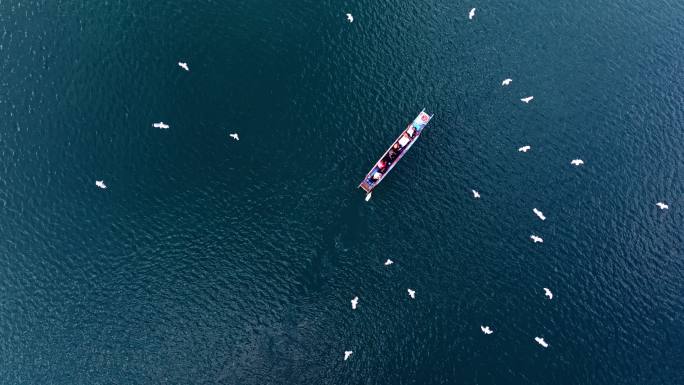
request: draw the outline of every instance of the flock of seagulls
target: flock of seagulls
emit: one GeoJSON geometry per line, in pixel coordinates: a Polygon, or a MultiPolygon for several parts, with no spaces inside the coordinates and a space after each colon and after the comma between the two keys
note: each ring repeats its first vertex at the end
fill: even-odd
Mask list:
{"type": "MultiPolygon", "coordinates": [[[[542,336],[533,338],[538,344],[544,348],[548,348],[549,345],[542,336]]],[[[540,209],[533,208],[533,212],[540,220],[545,221],[546,217],[540,209]]],[[[544,243],[543,237],[533,234],[529,236],[533,243],[544,243]]],[[[492,335],[493,331],[490,326],[480,325],[481,331],[486,335],[492,335]]],[[[547,287],[543,288],[545,297],[552,301],[554,293],[547,287]]],[[[523,103],[528,104],[534,100],[534,96],[530,95],[519,99],[523,103]]],[[[570,164],[577,167],[584,165],[583,159],[573,159],[570,164]]],[[[518,152],[526,153],[531,150],[531,145],[525,145],[518,148],[518,152]]],[[[468,20],[474,20],[476,13],[476,8],[472,8],[468,13],[468,20]]],[[[513,78],[506,78],[501,83],[502,88],[508,86],[513,82],[513,78]]],[[[657,202],[656,204],[659,209],[664,210],[669,209],[669,206],[663,202],[657,202]]],[[[474,199],[480,199],[480,194],[476,189],[471,189],[474,199]]],[[[409,288],[407,291],[411,299],[415,299],[415,290],[409,288]]],[[[352,309],[356,309],[358,302],[358,297],[352,298],[352,309]]],[[[351,355],[352,351],[345,351],[344,357],[345,362],[351,355]]],[[[353,22],[353,17],[349,12],[346,15],[349,23],[353,22]]],[[[387,266],[393,264],[392,259],[387,259],[384,265],[387,266]]],[[[366,195],[365,201],[370,200],[371,194],[366,195]]]]}
{"type": "MultiPolygon", "coordinates": [[[[533,208],[533,213],[541,220],[545,222],[546,218],[542,211],[536,208],[533,208]]],[[[535,341],[544,348],[546,348],[550,345],[541,337],[535,337],[535,341]]],[[[580,158],[571,160],[571,165],[578,167],[584,165],[584,161],[580,158]]],[[[543,243],[544,241],[542,237],[532,234],[529,238],[535,243],[543,243]]],[[[480,325],[480,327],[482,332],[487,335],[494,333],[489,326],[480,325]]],[[[549,300],[553,300],[553,292],[548,288],[543,288],[544,294],[549,300]]],[[[518,152],[526,153],[531,150],[531,145],[525,145],[518,148],[518,152]]],[[[535,97],[531,95],[526,97],[521,98],[520,101],[528,105],[535,97]]],[[[669,209],[669,206],[663,202],[657,202],[656,205],[659,209],[664,210],[669,209]]],[[[506,78],[501,83],[502,87],[508,86],[514,81],[510,78],[506,78]]],[[[472,20],[475,15],[475,7],[469,13],[469,19],[472,20]]],[[[472,191],[474,198],[480,198],[479,191],[473,190],[472,191]]]]}
{"type": "MultiPolygon", "coordinates": [[[[481,330],[485,335],[489,335],[493,333],[493,330],[488,326],[480,325],[481,330]]],[[[542,212],[536,208],[533,208],[533,211],[543,222],[546,218],[542,212]]],[[[536,235],[531,235],[530,237],[534,243],[543,243],[543,239],[536,235]]],[[[545,348],[549,345],[540,337],[535,337],[535,341],[545,348]]],[[[351,300],[352,310],[356,309],[358,304],[359,298],[356,296],[351,300]]],[[[528,104],[534,99],[534,96],[528,96],[520,99],[523,103],[528,104]]],[[[531,149],[531,145],[526,145],[518,148],[518,151],[525,153],[531,149]]],[[[502,87],[508,86],[514,81],[510,78],[506,78],[501,83],[502,87]]],[[[476,8],[473,8],[469,11],[468,16],[469,20],[473,20],[476,13],[476,8]]],[[[415,290],[409,288],[407,291],[410,298],[413,299],[417,298],[415,290]]],[[[348,360],[352,356],[352,351],[344,351],[344,361],[348,360]]],[[[479,192],[473,188],[471,191],[475,200],[481,197],[479,192]]],[[[548,288],[544,288],[545,294],[551,300],[553,296],[551,292],[548,288]]],[[[353,22],[354,18],[349,12],[346,16],[349,23],[353,22]]],[[[394,263],[391,259],[387,259],[384,264],[386,266],[392,265],[394,263]]],[[[369,202],[372,193],[368,193],[364,199],[369,202]]]]}
{"type": "MultiPolygon", "coordinates": [[[[162,121],[151,124],[155,128],[166,130],[170,128],[170,125],[162,121]]],[[[190,70],[189,66],[187,62],[182,62],[178,61],[177,65],[184,70],[189,72],[190,70]]],[[[96,186],[102,189],[106,189],[107,188],[103,180],[96,181],[96,186]]],[[[228,136],[236,141],[240,141],[238,133],[232,133],[228,136]]],[[[350,21],[354,21],[352,17],[350,21]]],[[[350,18],[352,16],[349,14],[350,18]]]]}
{"type": "MultiPolygon", "coordinates": [[[[352,310],[356,310],[359,302],[359,298],[360,297],[356,296],[350,301],[351,303],[352,310]]],[[[407,291],[408,294],[411,299],[415,299],[416,297],[416,292],[414,289],[408,288],[407,291]]],[[[351,356],[353,352],[354,351],[345,351],[344,354],[344,361],[348,360],[351,356]]],[[[395,263],[389,258],[384,262],[384,266],[389,266],[395,263]]]]}
{"type": "MultiPolygon", "coordinates": [[[[153,128],[164,129],[169,129],[171,126],[161,121],[153,124],[153,128]]],[[[481,330],[485,335],[489,335],[493,334],[493,330],[488,326],[480,325],[481,330]]],[[[541,337],[535,337],[534,340],[543,347],[546,348],[550,345],[541,337]]],[[[532,208],[534,213],[543,222],[546,218],[542,212],[536,208],[532,208]]],[[[553,294],[549,288],[543,288],[544,294],[549,300],[553,300],[553,294]]],[[[352,310],[356,310],[359,302],[359,297],[355,296],[351,301],[352,310]]],[[[533,234],[529,238],[535,243],[543,243],[543,239],[539,236],[533,234]]],[[[179,67],[188,72],[190,71],[188,63],[184,62],[177,62],[179,67]]],[[[95,185],[101,189],[106,189],[107,187],[103,180],[96,180],[95,185]]],[[[570,163],[575,166],[580,166],[584,164],[583,159],[573,159],[570,163]]],[[[669,206],[663,202],[657,202],[656,204],[659,209],[664,210],[669,209],[669,206]]],[[[411,299],[416,299],[416,291],[408,287],[407,292],[411,299]]],[[[528,96],[520,99],[521,102],[528,104],[534,99],[534,96],[528,96]]],[[[476,8],[472,8],[468,14],[468,19],[471,20],[475,19],[476,8]]],[[[501,82],[501,86],[508,86],[514,81],[510,78],[506,78],[501,82]]],[[[517,151],[525,153],[531,149],[530,145],[519,147],[517,151]]],[[[354,351],[348,350],[344,352],[344,361],[348,360],[352,355],[354,351]]],[[[355,17],[350,13],[346,13],[346,18],[349,23],[353,22],[355,17]]],[[[240,136],[236,133],[232,133],[228,136],[238,142],[240,136]]],[[[479,199],[481,194],[473,188],[472,193],[474,198],[479,199]]],[[[394,263],[390,258],[384,262],[384,266],[389,266],[394,263]]],[[[367,202],[370,198],[370,193],[366,197],[367,202]]]]}

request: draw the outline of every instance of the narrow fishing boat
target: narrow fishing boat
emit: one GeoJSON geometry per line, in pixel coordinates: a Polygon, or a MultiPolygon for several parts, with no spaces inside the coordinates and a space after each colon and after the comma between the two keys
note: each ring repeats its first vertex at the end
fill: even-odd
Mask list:
{"type": "Polygon", "coordinates": [[[363,189],[369,194],[366,200],[370,200],[370,193],[385,177],[394,167],[404,155],[417,140],[422,132],[423,129],[428,123],[432,117],[423,110],[407,127],[399,136],[390,147],[373,167],[360,184],[359,187],[363,189]]]}

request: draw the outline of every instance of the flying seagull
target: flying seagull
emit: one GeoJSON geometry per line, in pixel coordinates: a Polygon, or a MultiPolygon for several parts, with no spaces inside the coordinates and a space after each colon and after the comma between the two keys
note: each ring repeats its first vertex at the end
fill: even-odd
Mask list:
{"type": "Polygon", "coordinates": [[[475,199],[476,197],[476,199],[480,198],[480,195],[478,191],[474,190],[472,190],[472,192],[475,199]]]}
{"type": "Polygon", "coordinates": [[[102,189],[106,189],[107,187],[104,182],[103,180],[96,180],[95,185],[96,183],[96,186],[102,189]]]}
{"type": "Polygon", "coordinates": [[[359,299],[357,295],[356,297],[354,297],[351,301],[352,309],[355,310],[357,306],[359,299]]]}
{"type": "Polygon", "coordinates": [[[543,288],[544,292],[545,292],[545,296],[549,298],[549,300],[553,299],[553,293],[549,290],[551,289],[545,288],[543,288]]]}
{"type": "Polygon", "coordinates": [[[469,20],[472,20],[475,16],[476,8],[472,8],[469,13],[468,16],[469,16],[469,20]]]}
{"type": "Polygon", "coordinates": [[[575,166],[579,166],[584,164],[584,161],[580,159],[573,159],[570,163],[575,166]]]}
{"type": "Polygon", "coordinates": [[[230,137],[237,141],[239,141],[239,137],[237,133],[233,133],[228,135],[230,136],[230,137]]]}
{"type": "Polygon", "coordinates": [[[533,100],[534,97],[533,96],[529,96],[527,97],[521,98],[520,100],[525,103],[527,104],[528,103],[533,100]]]}
{"type": "Polygon", "coordinates": [[[488,335],[493,333],[489,326],[481,326],[481,329],[484,334],[488,335]]]}
{"type": "Polygon", "coordinates": [[[531,235],[530,238],[531,239],[532,239],[534,243],[543,243],[543,239],[540,237],[535,235],[531,235]]]}
{"type": "Polygon", "coordinates": [[[160,122],[156,123],[153,123],[153,127],[155,128],[164,129],[168,129],[170,127],[169,125],[164,123],[165,122],[160,122]]]}
{"type": "Polygon", "coordinates": [[[545,220],[546,218],[541,211],[536,208],[533,208],[533,212],[542,220],[545,220]]]}
{"type": "Polygon", "coordinates": [[[410,297],[410,298],[415,299],[415,291],[416,290],[408,289],[408,293],[410,297]]]}
{"type": "Polygon", "coordinates": [[[508,78],[504,80],[503,80],[501,84],[503,85],[501,86],[506,86],[510,85],[510,84],[512,81],[512,79],[508,78]]]}
{"type": "Polygon", "coordinates": [[[519,148],[518,150],[519,152],[523,152],[525,153],[531,149],[531,146],[527,145],[524,146],[519,148]]]}
{"type": "Polygon", "coordinates": [[[189,71],[189,67],[187,63],[183,62],[178,62],[178,66],[185,70],[185,71],[189,71]]]}
{"type": "Polygon", "coordinates": [[[394,263],[391,259],[387,259],[384,264],[386,266],[392,265],[394,263]]]}
{"type": "Polygon", "coordinates": [[[666,204],[662,202],[659,202],[655,204],[662,210],[669,209],[669,206],[666,204]]]}
{"type": "Polygon", "coordinates": [[[535,341],[543,347],[546,348],[549,346],[548,343],[545,342],[543,338],[539,337],[535,337],[535,341]]]}
{"type": "Polygon", "coordinates": [[[353,15],[349,13],[347,13],[346,16],[348,21],[351,23],[354,21],[353,15]]]}
{"type": "Polygon", "coordinates": [[[353,351],[345,351],[344,354],[344,359],[345,361],[352,355],[353,351]]]}

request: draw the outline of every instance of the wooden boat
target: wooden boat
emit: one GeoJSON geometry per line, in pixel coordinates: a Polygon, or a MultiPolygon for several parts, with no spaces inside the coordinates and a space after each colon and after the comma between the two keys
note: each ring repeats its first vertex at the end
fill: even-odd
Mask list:
{"type": "Polygon", "coordinates": [[[407,127],[399,136],[373,167],[360,184],[359,187],[363,189],[369,194],[385,177],[395,166],[404,155],[419,138],[423,130],[432,117],[423,110],[407,127]]]}

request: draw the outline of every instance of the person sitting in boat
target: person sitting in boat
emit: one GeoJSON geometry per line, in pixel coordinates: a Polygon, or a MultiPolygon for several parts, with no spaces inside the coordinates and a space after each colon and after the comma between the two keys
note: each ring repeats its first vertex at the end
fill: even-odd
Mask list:
{"type": "Polygon", "coordinates": [[[377,165],[380,171],[380,172],[384,172],[388,165],[388,164],[389,163],[384,160],[380,160],[377,165]]]}
{"type": "Polygon", "coordinates": [[[378,171],[376,172],[372,175],[372,180],[375,181],[379,180],[382,176],[382,173],[378,171]]]}
{"type": "Polygon", "coordinates": [[[394,143],[394,144],[390,149],[388,153],[388,156],[391,161],[394,161],[402,151],[403,149],[398,143],[394,143]]]}
{"type": "Polygon", "coordinates": [[[412,126],[407,129],[408,136],[413,137],[415,133],[415,130],[413,126],[412,126]]]}
{"type": "Polygon", "coordinates": [[[402,148],[406,146],[409,143],[411,139],[409,137],[405,132],[398,141],[398,143],[402,148]]]}

